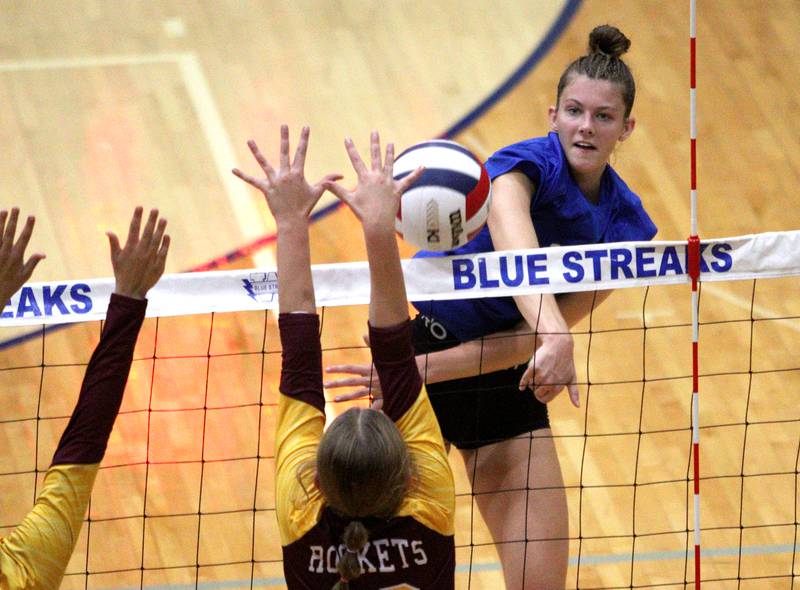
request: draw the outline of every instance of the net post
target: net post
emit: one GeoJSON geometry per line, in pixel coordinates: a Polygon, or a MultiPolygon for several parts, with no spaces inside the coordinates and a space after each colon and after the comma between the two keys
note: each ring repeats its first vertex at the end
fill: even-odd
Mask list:
{"type": "Polygon", "coordinates": [[[691,279],[692,287],[692,430],[693,476],[693,494],[694,504],[693,508],[694,524],[694,560],[695,588],[699,590],[701,586],[700,516],[700,479],[699,462],[700,458],[699,445],[699,358],[698,354],[699,332],[699,297],[700,257],[700,240],[697,235],[693,235],[688,238],[687,256],[688,260],[688,273],[691,279]]]}
{"type": "Polygon", "coordinates": [[[694,494],[694,573],[696,590],[700,590],[701,586],[700,516],[699,493],[699,366],[698,358],[699,322],[699,301],[698,288],[700,273],[700,243],[697,224],[697,132],[696,113],[697,109],[696,92],[696,0],[690,0],[689,4],[690,22],[689,41],[690,61],[690,199],[691,235],[688,240],[687,258],[688,271],[692,284],[692,378],[693,382],[692,401],[692,434],[694,494]]]}

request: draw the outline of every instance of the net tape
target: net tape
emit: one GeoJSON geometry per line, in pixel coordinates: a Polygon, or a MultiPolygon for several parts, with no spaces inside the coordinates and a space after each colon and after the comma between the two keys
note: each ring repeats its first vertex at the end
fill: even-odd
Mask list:
{"type": "MultiPolygon", "coordinates": [[[[409,300],[437,300],[520,295],[530,293],[554,293],[690,283],[687,271],[687,243],[683,241],[656,241],[652,242],[629,242],[505,251],[469,255],[402,260],[409,300]]],[[[213,271],[165,275],[149,294],[148,317],[164,317],[203,313],[277,309],[277,271],[273,268],[227,271],[213,271]]],[[[722,281],[800,276],[800,230],[783,232],[772,232],[701,241],[700,281],[722,281]]],[[[114,284],[113,278],[28,283],[6,304],[0,315],[0,327],[68,323],[103,319],[114,284]]],[[[369,269],[366,262],[313,265],[312,270],[318,307],[368,304],[370,293],[369,269]]]]}

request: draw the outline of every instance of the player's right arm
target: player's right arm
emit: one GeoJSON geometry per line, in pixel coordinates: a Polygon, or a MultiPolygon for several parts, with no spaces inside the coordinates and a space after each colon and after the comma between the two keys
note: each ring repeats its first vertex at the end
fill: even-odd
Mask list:
{"type": "Polygon", "coordinates": [[[346,148],[358,177],[357,189],[350,191],[330,182],[329,188],[354,211],[363,228],[371,279],[371,293],[369,319],[369,340],[375,366],[384,394],[383,412],[395,421],[415,461],[416,480],[401,509],[401,514],[407,514],[443,535],[452,535],[454,528],[454,485],[441,433],[417,368],[412,344],[407,299],[394,226],[394,221],[401,195],[423,173],[421,168],[399,181],[394,181],[392,175],[394,148],[391,143],[387,146],[385,159],[382,164],[378,132],[372,132],[370,148],[371,165],[368,169],[350,139],[346,141],[346,148]]]}
{"type": "Polygon", "coordinates": [[[276,223],[277,237],[278,296],[280,309],[279,326],[282,345],[282,363],[276,445],[276,506],[282,544],[286,545],[300,536],[314,524],[314,507],[319,495],[308,481],[300,482],[297,477],[299,469],[314,458],[324,425],[324,399],[322,387],[321,352],[319,337],[319,319],[316,313],[315,300],[310,264],[309,227],[309,214],[324,191],[324,182],[338,179],[341,175],[329,175],[312,186],[304,177],[304,165],[308,144],[309,128],[303,128],[294,159],[290,162],[288,126],[282,125],[281,131],[279,168],[275,170],[262,154],[254,141],[248,141],[249,148],[264,174],[264,178],[255,178],[237,169],[232,170],[234,174],[263,193],[276,223]]]}
{"type": "MultiPolygon", "coordinates": [[[[521,386],[529,386],[540,401],[548,402],[567,385],[573,404],[578,405],[578,393],[573,355],[573,340],[554,296],[549,294],[527,294],[513,297],[523,318],[537,335],[538,346],[533,350],[528,369],[522,377],[521,386]]],[[[504,250],[538,248],[539,244],[530,213],[530,205],[534,187],[532,182],[523,172],[513,171],[496,177],[493,181],[493,205],[489,214],[488,223],[495,249],[504,250]]]]}
{"type": "Polygon", "coordinates": [[[394,227],[394,222],[403,192],[417,180],[423,171],[421,167],[397,182],[393,179],[394,145],[388,143],[383,163],[378,133],[373,130],[370,140],[370,166],[364,163],[351,138],[345,139],[345,147],[358,178],[358,185],[351,191],[338,184],[331,182],[325,186],[351,208],[362,225],[368,260],[371,287],[369,312],[370,342],[385,396],[383,410],[393,420],[397,421],[415,401],[422,384],[414,359],[411,343],[407,296],[394,227]]]}

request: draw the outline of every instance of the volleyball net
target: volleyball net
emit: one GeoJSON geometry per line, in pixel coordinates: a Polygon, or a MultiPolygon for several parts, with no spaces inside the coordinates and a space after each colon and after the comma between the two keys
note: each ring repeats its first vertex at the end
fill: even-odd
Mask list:
{"type": "MultiPolygon", "coordinates": [[[[153,290],[122,407],[63,588],[284,588],[274,495],[274,434],[280,367],[280,342],[277,330],[277,275],[273,268],[169,275],[153,290]]],[[[582,395],[581,409],[572,408],[563,394],[549,408],[569,506],[570,542],[569,588],[682,588],[693,581],[692,387],[690,294],[685,241],[594,245],[404,261],[409,298],[422,300],[616,288],[615,294],[574,329],[576,363],[582,395]]],[[[800,359],[795,352],[800,338],[800,232],[783,232],[704,241],[701,248],[699,421],[702,450],[700,510],[704,588],[775,588],[778,581],[790,587],[797,568],[800,359]]],[[[1,312],[2,341],[14,343],[0,350],[0,441],[0,490],[4,499],[0,535],[8,533],[29,511],[76,399],[85,367],[98,338],[113,280],[27,284],[1,312]]],[[[314,279],[322,321],[323,364],[367,363],[370,355],[360,338],[366,326],[369,279],[365,262],[314,266],[314,279]]],[[[457,588],[502,588],[500,567],[492,541],[482,522],[460,457],[451,452],[457,487],[457,588]]],[[[327,404],[331,416],[368,400],[327,404]]]]}

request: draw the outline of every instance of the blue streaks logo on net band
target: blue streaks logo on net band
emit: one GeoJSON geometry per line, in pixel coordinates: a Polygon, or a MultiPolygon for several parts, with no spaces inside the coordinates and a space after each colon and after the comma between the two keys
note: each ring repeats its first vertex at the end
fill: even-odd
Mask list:
{"type": "Polygon", "coordinates": [[[260,303],[273,302],[278,292],[278,280],[277,273],[273,271],[264,273],[251,273],[247,279],[242,279],[242,282],[249,297],[260,303]]]}

